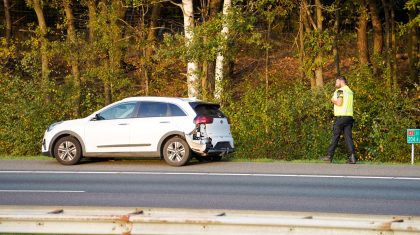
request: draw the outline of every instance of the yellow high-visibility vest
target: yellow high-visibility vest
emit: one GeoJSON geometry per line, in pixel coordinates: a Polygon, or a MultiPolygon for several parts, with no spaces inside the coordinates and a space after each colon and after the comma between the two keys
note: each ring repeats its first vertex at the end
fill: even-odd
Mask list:
{"type": "Polygon", "coordinates": [[[343,102],[341,106],[338,106],[334,104],[334,116],[353,116],[353,92],[348,86],[344,86],[344,87],[337,89],[334,93],[333,98],[335,99],[342,98],[343,102]]]}

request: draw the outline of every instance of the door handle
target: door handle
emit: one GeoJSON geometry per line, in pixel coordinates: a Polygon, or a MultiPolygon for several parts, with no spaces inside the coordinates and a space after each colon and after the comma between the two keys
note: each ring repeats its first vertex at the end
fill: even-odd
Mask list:
{"type": "Polygon", "coordinates": [[[170,121],[162,121],[159,123],[170,123],[170,121]]]}
{"type": "Polygon", "coordinates": [[[127,123],[119,123],[118,125],[122,126],[127,125],[129,124],[127,123]]]}

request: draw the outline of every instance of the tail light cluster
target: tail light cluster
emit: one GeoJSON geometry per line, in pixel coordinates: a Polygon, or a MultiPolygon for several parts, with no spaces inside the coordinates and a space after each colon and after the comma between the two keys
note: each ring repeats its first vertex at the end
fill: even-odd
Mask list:
{"type": "Polygon", "coordinates": [[[197,124],[209,124],[213,123],[213,119],[212,117],[204,116],[198,116],[194,119],[194,123],[197,124]]]}
{"type": "MultiPolygon", "coordinates": [[[[197,124],[212,124],[214,120],[214,118],[213,117],[205,116],[200,116],[202,115],[198,116],[194,119],[194,123],[197,124]]],[[[226,117],[226,118],[228,122],[229,125],[231,123],[229,118],[226,117]]]]}

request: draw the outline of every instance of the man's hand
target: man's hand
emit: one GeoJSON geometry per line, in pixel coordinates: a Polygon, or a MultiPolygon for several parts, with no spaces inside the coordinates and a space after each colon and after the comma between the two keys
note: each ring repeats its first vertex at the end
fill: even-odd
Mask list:
{"type": "Polygon", "coordinates": [[[332,103],[338,106],[341,106],[343,102],[343,98],[340,98],[334,99],[334,96],[331,100],[332,103]]]}

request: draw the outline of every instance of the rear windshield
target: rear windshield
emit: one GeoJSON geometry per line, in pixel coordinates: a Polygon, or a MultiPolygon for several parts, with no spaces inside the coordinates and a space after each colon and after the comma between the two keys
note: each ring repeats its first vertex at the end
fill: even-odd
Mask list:
{"type": "Polygon", "coordinates": [[[219,110],[220,106],[215,104],[199,104],[194,107],[193,107],[196,113],[201,116],[206,116],[216,118],[225,118],[226,116],[219,110]]]}

